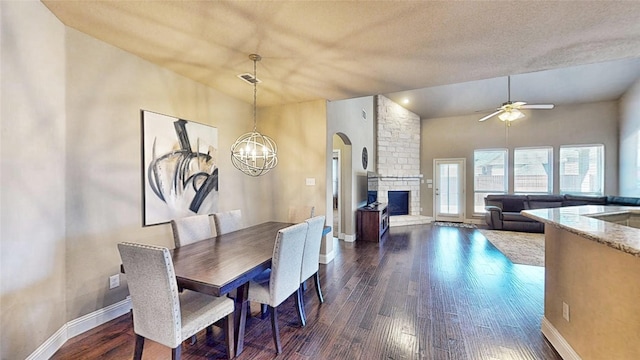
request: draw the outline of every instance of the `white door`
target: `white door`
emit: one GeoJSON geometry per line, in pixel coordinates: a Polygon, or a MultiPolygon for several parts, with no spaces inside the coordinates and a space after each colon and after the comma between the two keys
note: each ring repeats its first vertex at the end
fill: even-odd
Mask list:
{"type": "Polygon", "coordinates": [[[434,212],[436,221],[459,222],[464,222],[465,216],[465,158],[459,159],[434,159],[434,212]]]}

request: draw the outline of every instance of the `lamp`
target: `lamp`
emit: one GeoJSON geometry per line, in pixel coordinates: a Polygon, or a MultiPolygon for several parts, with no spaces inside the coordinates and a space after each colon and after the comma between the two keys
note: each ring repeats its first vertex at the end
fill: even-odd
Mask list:
{"type": "Polygon", "coordinates": [[[254,85],[253,113],[254,127],[252,132],[246,133],[240,136],[231,147],[231,159],[234,166],[247,175],[257,177],[265,174],[277,165],[277,146],[274,140],[267,136],[263,135],[256,130],[256,110],[257,88],[256,66],[257,62],[261,60],[261,56],[257,54],[250,54],[249,58],[254,62],[253,87],[254,85]]]}
{"type": "Polygon", "coordinates": [[[524,118],[525,116],[520,110],[513,108],[509,108],[505,110],[505,111],[498,115],[498,118],[503,121],[507,121],[510,122],[519,119],[524,118]]]}

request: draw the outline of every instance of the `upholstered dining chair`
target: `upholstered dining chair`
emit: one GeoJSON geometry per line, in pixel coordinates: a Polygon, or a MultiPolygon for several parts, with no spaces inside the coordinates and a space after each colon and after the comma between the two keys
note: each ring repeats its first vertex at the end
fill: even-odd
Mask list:
{"type": "Polygon", "coordinates": [[[299,223],[304,221],[314,216],[315,208],[314,206],[289,206],[288,221],[292,223],[299,223]]]}
{"type": "Polygon", "coordinates": [[[296,293],[300,285],[300,272],[308,224],[305,222],[293,225],[281,230],[277,234],[273,252],[271,270],[269,281],[261,283],[251,281],[249,285],[248,300],[268,305],[271,320],[272,334],[277,353],[280,354],[282,350],[277,319],[277,307],[294,293],[296,293]]]}
{"type": "Polygon", "coordinates": [[[318,298],[320,303],[324,303],[318,274],[319,266],[320,250],[325,219],[325,215],[319,215],[305,221],[308,225],[302,262],[299,288],[297,293],[298,299],[298,311],[302,326],[306,326],[306,315],[304,307],[303,285],[309,278],[313,277],[318,298]]]}
{"type": "Polygon", "coordinates": [[[241,210],[237,209],[224,212],[215,213],[213,214],[216,232],[218,235],[222,235],[231,232],[242,229],[243,227],[241,210]]]}
{"type": "Polygon", "coordinates": [[[228,359],[234,358],[234,301],[226,297],[215,297],[192,291],[185,291],[179,294],[171,256],[167,248],[131,243],[119,243],[118,247],[127,279],[132,303],[134,330],[136,337],[134,359],[141,359],[145,338],[172,348],[172,359],[180,359],[182,346],[182,342],[221,319],[223,320],[227,354],[228,359]]]}
{"type": "Polygon", "coordinates": [[[179,247],[212,237],[214,234],[211,224],[209,215],[197,215],[171,220],[171,225],[174,239],[175,247],[179,247]]]}

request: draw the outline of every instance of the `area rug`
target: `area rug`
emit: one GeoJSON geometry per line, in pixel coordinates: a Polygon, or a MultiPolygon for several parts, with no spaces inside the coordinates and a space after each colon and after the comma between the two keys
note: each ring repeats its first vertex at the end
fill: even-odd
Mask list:
{"type": "Polygon", "coordinates": [[[461,227],[459,228],[476,228],[478,227],[474,224],[463,223],[447,222],[434,222],[433,225],[438,226],[461,227]]]}
{"type": "Polygon", "coordinates": [[[478,229],[494,246],[515,264],[520,264],[538,266],[544,267],[544,234],[495,230],[478,229]]]}

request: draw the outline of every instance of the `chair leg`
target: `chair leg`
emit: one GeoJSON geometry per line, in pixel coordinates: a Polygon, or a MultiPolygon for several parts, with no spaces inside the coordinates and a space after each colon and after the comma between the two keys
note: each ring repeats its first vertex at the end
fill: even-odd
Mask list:
{"type": "Polygon", "coordinates": [[[143,336],[136,334],[136,338],[134,354],[133,360],[141,360],[142,358],[142,354],[144,345],[144,341],[145,339],[143,336]]]}
{"type": "Polygon", "coordinates": [[[177,347],[172,349],[172,360],[180,360],[181,358],[181,354],[182,344],[179,344],[177,347]]]}
{"type": "Polygon", "coordinates": [[[313,276],[314,278],[317,296],[321,304],[322,303],[324,302],[322,293],[320,285],[319,276],[317,271],[313,276]]]}
{"type": "Polygon", "coordinates": [[[277,310],[275,307],[269,306],[271,321],[273,338],[277,353],[278,354],[282,353],[282,349],[280,340],[278,323],[277,322],[277,310]]]}
{"type": "Polygon", "coordinates": [[[212,344],[213,342],[213,325],[210,325],[206,327],[206,340],[207,342],[212,344]]]}
{"type": "Polygon", "coordinates": [[[306,324],[306,315],[304,307],[304,303],[302,285],[301,285],[296,292],[296,294],[295,301],[299,318],[302,326],[304,327],[306,324]]]}
{"type": "Polygon", "coordinates": [[[235,353],[234,349],[235,345],[234,336],[234,314],[232,313],[227,316],[228,317],[223,318],[223,324],[226,342],[226,346],[227,356],[228,359],[232,359],[235,357],[235,353]]]}
{"type": "Polygon", "coordinates": [[[268,312],[268,308],[266,304],[260,304],[261,306],[261,319],[267,318],[266,317],[268,312]]]}

